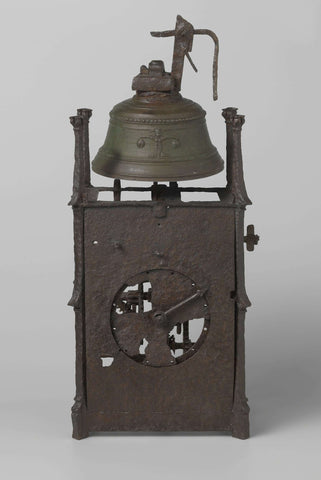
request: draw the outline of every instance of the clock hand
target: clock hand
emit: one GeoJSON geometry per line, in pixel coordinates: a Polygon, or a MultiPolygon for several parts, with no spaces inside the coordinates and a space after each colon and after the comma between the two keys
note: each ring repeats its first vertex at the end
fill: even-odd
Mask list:
{"type": "Polygon", "coordinates": [[[197,290],[196,293],[188,297],[170,308],[163,313],[166,315],[168,315],[172,313],[179,308],[199,297],[203,296],[205,292],[200,290],[197,290]]]}
{"type": "Polygon", "coordinates": [[[178,309],[196,299],[204,295],[205,291],[199,290],[197,290],[196,293],[188,297],[175,305],[171,307],[167,310],[163,312],[155,312],[153,316],[154,316],[155,319],[160,320],[165,323],[166,321],[166,326],[173,326],[177,323],[175,322],[169,322],[167,318],[168,314],[169,315],[178,309]]]}

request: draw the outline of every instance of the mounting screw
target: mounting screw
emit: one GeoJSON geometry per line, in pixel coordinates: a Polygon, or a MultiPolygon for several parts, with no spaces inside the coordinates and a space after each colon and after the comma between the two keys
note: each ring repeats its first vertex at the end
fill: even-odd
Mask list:
{"type": "Polygon", "coordinates": [[[257,245],[260,238],[256,233],[255,235],[254,225],[248,225],[247,228],[247,234],[248,235],[244,236],[244,243],[246,243],[248,252],[249,251],[253,251],[254,250],[254,246],[257,245]]]}

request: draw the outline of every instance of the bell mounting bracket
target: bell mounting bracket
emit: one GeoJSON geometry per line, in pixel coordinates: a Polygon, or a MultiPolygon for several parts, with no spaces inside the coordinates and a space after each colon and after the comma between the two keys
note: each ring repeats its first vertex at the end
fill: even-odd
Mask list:
{"type": "Polygon", "coordinates": [[[172,64],[172,69],[170,74],[165,72],[163,62],[159,60],[154,60],[150,63],[148,68],[144,65],[141,67],[140,74],[134,78],[132,88],[138,91],[168,91],[176,93],[180,91],[185,57],[186,56],[195,72],[198,71],[192,60],[189,53],[192,49],[194,35],[208,35],[213,39],[214,43],[213,75],[213,97],[214,101],[218,99],[217,90],[217,80],[219,44],[218,38],[213,31],[206,29],[194,29],[193,25],[187,21],[182,16],[177,15],[175,30],[168,30],[159,32],[157,31],[150,32],[153,37],[175,37],[172,64]]]}

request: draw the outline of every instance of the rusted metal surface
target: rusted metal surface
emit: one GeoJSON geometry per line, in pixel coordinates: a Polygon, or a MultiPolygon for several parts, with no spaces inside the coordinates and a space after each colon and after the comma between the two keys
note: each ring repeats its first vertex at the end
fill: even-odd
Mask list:
{"type": "MultiPolygon", "coordinates": [[[[219,43],[218,38],[214,32],[207,29],[194,29],[193,25],[178,14],[176,21],[176,25],[175,30],[171,30],[160,32],[151,32],[151,35],[155,37],[168,37],[173,36],[175,37],[171,75],[174,80],[174,87],[175,91],[180,91],[183,71],[185,55],[190,63],[195,72],[198,72],[189,54],[192,50],[193,41],[194,35],[207,35],[211,37],[215,46],[214,52],[213,67],[212,77],[213,75],[213,97],[214,101],[218,99],[217,91],[218,69],[218,63],[219,43]]],[[[140,88],[132,88],[136,90],[140,88]]]]}
{"type": "MultiPolygon", "coordinates": [[[[88,126],[91,110],[81,108],[71,120],[75,135],[75,163],[73,192],[71,202],[74,214],[75,272],[74,291],[69,303],[75,309],[76,351],[76,397],[72,408],[73,438],[80,439],[95,431],[226,431],[238,438],[247,438],[249,434],[249,409],[245,392],[245,359],[244,326],[246,309],[251,305],[245,289],[244,270],[244,242],[249,250],[253,250],[259,239],[251,224],[244,237],[244,215],[246,206],[251,204],[244,182],[241,143],[241,131],[245,119],[232,107],[223,110],[227,135],[227,187],[181,187],[178,182],[189,169],[201,163],[204,144],[204,111],[193,102],[178,99],[184,59],[191,51],[194,34],[210,34],[215,42],[215,33],[205,30],[195,30],[191,24],[178,16],[175,30],[160,33],[156,36],[175,36],[171,80],[158,61],[149,70],[143,67],[136,87],[144,86],[147,99],[155,87],[159,89],[150,112],[145,116],[134,101],[123,102],[116,110],[122,125],[129,123],[133,135],[130,147],[146,152],[146,158],[168,174],[151,172],[152,184],[146,187],[122,187],[119,172],[101,171],[115,178],[113,187],[93,187],[90,182],[88,126]],[[171,160],[175,165],[175,152],[185,142],[177,125],[189,135],[185,120],[193,126],[193,144],[188,146],[188,152],[195,150],[191,166],[188,159],[168,175],[171,160]],[[121,193],[127,191],[150,192],[150,201],[124,201],[121,193]],[[197,192],[219,193],[219,201],[197,201],[197,192]],[[113,192],[113,201],[98,201],[98,194],[103,191],[113,192]],[[196,194],[196,201],[184,202],[180,199],[182,191],[196,194]],[[166,88],[170,88],[175,108],[171,111],[166,88]],[[169,185],[157,183],[161,177],[169,180],[169,185]]],[[[223,167],[218,155],[214,163],[217,171],[223,167]]],[[[146,179],[142,173],[135,170],[134,179],[146,179]]],[[[128,136],[118,144],[127,148],[128,136]]],[[[205,176],[207,170],[203,169],[198,176],[205,176]]],[[[118,141],[122,134],[120,128],[117,132],[118,141]]]]}
{"type": "Polygon", "coordinates": [[[234,315],[235,303],[231,296],[235,286],[234,261],[234,208],[208,207],[168,204],[166,216],[161,219],[153,215],[153,202],[141,202],[119,206],[87,207],[85,211],[85,252],[86,318],[91,319],[86,326],[88,407],[90,430],[200,430],[231,429],[229,424],[233,401],[234,357],[234,315]],[[194,289],[206,292],[205,296],[189,302],[172,314],[171,325],[149,318],[142,319],[142,313],[115,313],[124,287],[131,283],[133,287],[145,282],[151,282],[151,303],[155,312],[165,311],[196,293],[194,289]],[[191,325],[196,318],[206,319],[206,331],[202,330],[201,338],[189,346],[183,357],[172,357],[169,347],[169,328],[187,319],[191,325]],[[149,342],[144,356],[138,358],[139,343],[144,338],[149,342]],[[113,365],[108,368],[102,368],[101,357],[114,357],[113,365]],[[114,241],[120,242],[121,248],[115,250],[114,241]],[[164,256],[154,255],[155,251],[161,252],[164,256]],[[124,327],[120,326],[124,316],[124,327]],[[208,231],[212,235],[209,242],[208,231]]]}
{"type": "Polygon", "coordinates": [[[227,166],[226,170],[227,176],[227,190],[232,196],[233,201],[245,205],[249,205],[252,203],[247,194],[243,174],[243,167],[241,143],[241,135],[242,127],[245,121],[244,115],[237,115],[237,108],[229,107],[222,110],[222,114],[225,119],[226,124],[227,144],[227,166]]]}
{"type": "Polygon", "coordinates": [[[165,72],[164,62],[159,60],[154,60],[149,63],[148,68],[144,65],[141,66],[139,75],[134,78],[132,84],[132,89],[137,91],[146,92],[169,92],[174,91],[175,83],[173,76],[169,73],[165,72]]]}

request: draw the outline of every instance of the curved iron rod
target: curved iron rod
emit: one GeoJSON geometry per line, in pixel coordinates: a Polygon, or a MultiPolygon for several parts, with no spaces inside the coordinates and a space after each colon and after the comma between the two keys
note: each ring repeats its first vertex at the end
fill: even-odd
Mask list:
{"type": "Polygon", "coordinates": [[[213,31],[206,29],[194,29],[194,34],[202,35],[206,35],[210,36],[213,40],[215,45],[214,49],[213,68],[213,97],[214,101],[217,100],[218,96],[217,92],[218,74],[218,63],[219,45],[219,41],[217,36],[213,31]]]}

